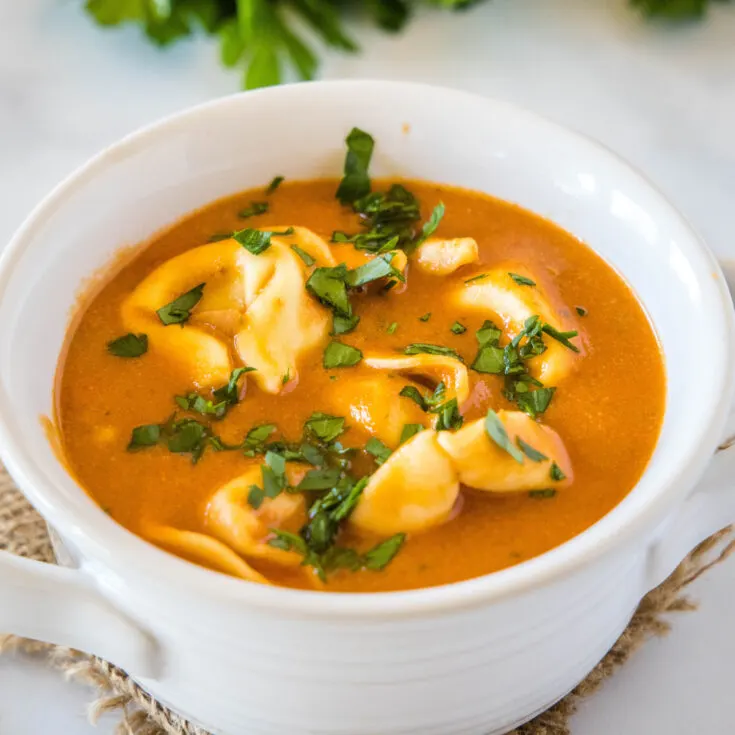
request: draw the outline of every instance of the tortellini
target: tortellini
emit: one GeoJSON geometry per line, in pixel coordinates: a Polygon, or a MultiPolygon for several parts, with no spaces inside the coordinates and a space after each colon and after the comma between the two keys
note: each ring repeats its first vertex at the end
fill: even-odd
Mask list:
{"type": "MultiPolygon", "coordinates": [[[[257,510],[248,503],[248,495],[252,486],[261,483],[260,466],[254,466],[250,470],[222,486],[214,493],[207,507],[205,526],[212,535],[246,558],[262,559],[289,566],[299,565],[301,559],[297,554],[272,547],[266,543],[272,528],[300,527],[306,519],[305,499],[301,493],[282,493],[274,498],[264,498],[257,510]]],[[[287,475],[290,484],[297,485],[305,471],[294,470],[293,466],[287,466],[287,475]]]]}
{"type": "MultiPolygon", "coordinates": [[[[310,255],[318,265],[334,265],[335,261],[326,243],[308,229],[296,227],[290,236],[274,235],[268,248],[256,256],[232,240],[198,247],[166,261],[139,284],[122,306],[122,317],[127,330],[148,333],[150,349],[160,351],[182,365],[198,387],[212,387],[225,383],[234,366],[232,349],[244,364],[255,369],[251,377],[261,389],[269,393],[279,393],[286,378],[296,378],[298,361],[301,355],[321,342],[329,331],[330,313],[308,295],[305,288],[306,265],[290,246],[294,244],[310,255]],[[157,310],[201,283],[205,284],[202,297],[185,324],[165,326],[158,317],[157,310]]],[[[278,233],[288,228],[272,228],[278,233]]]]}
{"type": "Polygon", "coordinates": [[[462,484],[483,491],[507,493],[546,489],[551,486],[562,487],[571,482],[572,472],[571,463],[563,442],[554,430],[539,423],[523,412],[501,410],[497,414],[513,446],[518,449],[518,437],[545,458],[535,461],[518,450],[522,458],[520,463],[510,454],[489,438],[485,429],[485,419],[480,419],[470,422],[455,432],[438,432],[438,443],[449,456],[462,484]],[[552,481],[550,474],[552,463],[556,463],[567,479],[563,481],[552,481]]]}
{"type": "Polygon", "coordinates": [[[415,532],[427,530],[443,522],[450,516],[459,494],[460,484],[480,490],[499,493],[511,493],[564,487],[571,482],[572,472],[571,462],[562,441],[553,429],[538,423],[526,414],[518,411],[499,411],[497,416],[514,447],[518,448],[518,438],[526,443],[533,458],[517,449],[519,461],[488,436],[483,419],[475,420],[457,431],[422,431],[404,444],[371,476],[350,522],[359,529],[387,535],[401,531],[415,532]],[[552,479],[552,466],[555,462],[563,480],[552,479]]]}
{"type": "MultiPolygon", "coordinates": [[[[512,337],[521,332],[527,319],[535,314],[558,331],[564,331],[568,328],[561,315],[555,310],[539,285],[530,286],[517,283],[509,274],[514,273],[533,281],[537,280],[524,267],[517,264],[506,264],[505,267],[484,271],[473,278],[469,278],[457,292],[456,301],[460,307],[475,309],[489,316],[496,315],[502,321],[506,331],[512,337]]],[[[538,365],[538,378],[545,384],[556,385],[572,370],[575,360],[575,353],[554,339],[547,337],[545,341],[547,349],[542,355],[530,361],[531,366],[538,365]]]]}
{"type": "Polygon", "coordinates": [[[469,397],[469,378],[466,365],[454,357],[440,355],[424,354],[392,356],[394,355],[369,354],[364,357],[364,364],[377,370],[390,371],[420,379],[429,379],[435,385],[442,381],[446,387],[445,400],[456,398],[460,405],[469,397]]]}
{"type": "Polygon", "coordinates": [[[379,534],[390,535],[395,533],[423,531],[445,521],[451,512],[458,497],[460,488],[458,476],[451,459],[439,444],[437,432],[427,430],[417,434],[400,447],[370,478],[350,521],[357,528],[379,534]]]}
{"type": "Polygon", "coordinates": [[[461,267],[475,263],[479,261],[479,252],[477,243],[473,238],[467,237],[445,239],[431,238],[419,245],[416,251],[416,265],[422,271],[439,276],[449,275],[461,267]]]}
{"type": "Polygon", "coordinates": [[[391,377],[385,374],[376,373],[375,375],[354,378],[348,381],[336,381],[328,399],[335,414],[348,416],[350,421],[360,426],[389,446],[394,447],[398,445],[403,426],[409,424],[429,425],[429,417],[416,403],[398,397],[400,391],[408,382],[405,378],[391,377]]]}

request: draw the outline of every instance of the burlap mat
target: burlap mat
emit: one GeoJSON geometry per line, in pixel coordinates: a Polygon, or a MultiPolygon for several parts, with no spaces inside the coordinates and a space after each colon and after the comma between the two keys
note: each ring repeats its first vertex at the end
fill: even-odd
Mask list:
{"type": "MultiPolygon", "coordinates": [[[[650,637],[666,633],[670,625],[661,617],[667,613],[695,610],[695,605],[681,593],[695,579],[728,556],[735,546],[735,540],[731,540],[732,529],[726,529],[700,545],[679,567],[671,577],[642,601],[629,626],[606,657],[574,691],[556,705],[509,735],[570,735],[569,721],[580,700],[595,692],[602,682],[624,664],[635,650],[650,637]]],[[[120,715],[119,735],[208,735],[158,703],[129,679],[123,671],[98,658],[69,649],[0,634],[0,653],[18,651],[43,657],[68,678],[90,686],[95,692],[95,699],[89,704],[89,718],[94,723],[103,714],[112,712],[120,715]]],[[[0,465],[0,549],[53,564],[54,559],[46,527],[42,519],[17,490],[8,475],[0,465]]]]}

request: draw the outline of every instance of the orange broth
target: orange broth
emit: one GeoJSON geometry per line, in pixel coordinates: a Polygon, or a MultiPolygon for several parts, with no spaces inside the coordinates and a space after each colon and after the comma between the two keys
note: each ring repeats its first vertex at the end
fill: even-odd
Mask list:
{"type": "MultiPolygon", "coordinates": [[[[484,575],[542,554],[588,528],[620,502],[641,477],[656,444],[664,412],[665,374],[660,346],[641,304],[616,272],[583,243],[550,222],[520,208],[476,192],[415,181],[402,182],[420,199],[424,220],[440,200],[447,207],[437,235],[476,238],[482,262],[472,270],[514,261],[527,266],[559,312],[580,329],[582,352],[575,370],[563,381],[541,421],[560,433],[574,468],[574,483],[548,498],[523,492],[503,495],[464,489],[452,518],[434,529],[410,535],[400,552],[383,571],[339,571],[328,577],[327,590],[370,592],[424,588],[484,575]],[[587,310],[585,317],[576,314],[577,305],[587,310]]],[[[249,227],[295,224],[310,228],[328,242],[334,230],[357,232],[356,215],[334,199],[336,181],[285,182],[270,198],[270,212],[244,221],[236,214],[251,201],[264,199],[262,190],[246,192],[212,203],[157,235],[86,304],[69,339],[68,350],[58,372],[57,415],[67,461],[84,488],[116,521],[138,535],[145,520],[203,533],[203,511],[213,491],[255,461],[237,452],[207,452],[197,464],[160,446],[133,453],[125,450],[134,426],[164,421],[173,411],[172,397],[192,391],[191,381],[178,367],[152,352],[139,359],[121,359],[108,353],[104,346],[125,332],[119,312],[123,301],[145,276],[167,259],[208,241],[213,234],[249,227]]],[[[447,285],[466,277],[462,271],[442,278],[408,267],[407,288],[352,298],[361,325],[340,340],[361,349],[396,350],[416,341],[453,347],[470,366],[478,349],[475,334],[484,317],[441,303],[447,285]],[[449,329],[457,319],[468,329],[458,336],[449,329]],[[391,335],[387,328],[395,321],[399,325],[391,335]]],[[[319,398],[353,375],[366,374],[367,367],[325,370],[321,362],[323,346],[300,362],[298,379],[279,395],[266,395],[249,382],[245,397],[215,427],[222,440],[237,443],[254,424],[274,422],[286,438],[298,440],[305,420],[321,407],[319,398]]],[[[488,408],[513,408],[502,395],[503,379],[470,370],[470,398],[462,409],[466,420],[484,416],[488,408]]],[[[277,583],[295,587],[311,586],[304,574],[280,571],[272,565],[250,562],[277,583]]],[[[369,436],[360,426],[352,426],[343,437],[344,445],[363,447],[369,436]]],[[[339,543],[361,542],[348,530],[339,543]]],[[[375,182],[375,190],[384,190],[387,182],[375,182]]]]}

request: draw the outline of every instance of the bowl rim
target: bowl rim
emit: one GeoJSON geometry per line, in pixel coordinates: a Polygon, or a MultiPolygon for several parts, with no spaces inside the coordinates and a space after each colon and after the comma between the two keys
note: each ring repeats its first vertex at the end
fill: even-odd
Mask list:
{"type": "MultiPolygon", "coordinates": [[[[31,212],[0,255],[0,295],[13,272],[14,265],[32,241],[35,229],[48,213],[63,205],[66,198],[126,151],[153,145],[170,130],[185,125],[190,121],[236,108],[257,97],[324,93],[347,94],[373,87],[389,87],[407,92],[460,99],[525,120],[547,136],[565,138],[581,149],[616,166],[617,170],[631,175],[657,199],[666,215],[686,233],[689,256],[698,256],[712,275],[707,285],[716,287],[719,307],[713,315],[713,329],[721,338],[714,343],[715,379],[705,386],[702,398],[706,403],[701,432],[691,432],[690,446],[673,459],[665,477],[635,506],[625,501],[635,494],[640,482],[605,516],[573,538],[532,559],[494,573],[459,582],[416,590],[373,593],[346,593],[301,590],[251,583],[198,566],[157,548],[109,518],[68,473],[81,495],[73,503],[58,501],[59,491],[47,478],[30,450],[16,439],[10,410],[0,400],[0,456],[18,485],[42,516],[89,559],[117,572],[141,585],[159,588],[161,583],[188,594],[203,594],[211,599],[275,610],[282,614],[357,618],[415,616],[487,604],[547,584],[582,567],[661,522],[666,510],[682,499],[703,472],[716,447],[728,413],[735,384],[728,378],[735,370],[735,318],[730,295],[716,259],[682,215],[642,173],[601,144],[573,130],[507,102],[490,97],[428,84],[374,80],[342,80],[310,82],[238,93],[196,105],[148,124],[110,145],[62,180],[31,212]]],[[[91,575],[100,576],[99,564],[89,564],[91,575]]]]}

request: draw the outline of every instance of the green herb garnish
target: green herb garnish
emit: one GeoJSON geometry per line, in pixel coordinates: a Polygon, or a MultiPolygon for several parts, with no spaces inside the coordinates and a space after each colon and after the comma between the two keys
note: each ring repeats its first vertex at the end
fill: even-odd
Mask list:
{"type": "Polygon", "coordinates": [[[232,237],[249,252],[254,255],[259,255],[269,248],[271,244],[271,238],[274,236],[287,236],[293,234],[295,228],[291,227],[286,230],[280,231],[257,230],[251,228],[247,228],[233,233],[232,237]]]}
{"type": "Polygon", "coordinates": [[[401,435],[399,440],[399,444],[403,444],[417,434],[424,430],[424,426],[420,424],[405,424],[402,430],[401,435]]]}
{"type": "Polygon", "coordinates": [[[474,276],[464,281],[465,284],[468,284],[482,280],[488,277],[489,274],[485,273],[483,273],[474,276]]]}
{"type": "Polygon", "coordinates": [[[553,489],[543,489],[541,490],[535,490],[529,492],[529,497],[534,498],[540,499],[544,499],[553,498],[557,493],[557,491],[553,489]]]}
{"type": "Polygon", "coordinates": [[[512,279],[516,283],[519,285],[530,286],[536,286],[536,282],[531,279],[521,275],[511,272],[507,273],[512,279]]]}
{"type": "Polygon", "coordinates": [[[550,471],[550,478],[554,481],[561,481],[567,478],[565,474],[558,465],[554,462],[551,466],[550,471]]]}
{"type": "Polygon", "coordinates": [[[338,314],[345,317],[352,317],[352,308],[347,293],[346,279],[347,269],[343,263],[335,267],[320,267],[315,269],[306,282],[306,287],[320,302],[333,310],[338,314]]]}
{"type": "Polygon", "coordinates": [[[486,320],[481,327],[476,333],[476,338],[478,342],[478,352],[471,366],[476,372],[492,374],[501,374],[505,371],[504,350],[499,347],[499,340],[502,333],[492,321],[486,320]]]}
{"type": "Polygon", "coordinates": [[[261,470],[263,486],[263,491],[266,497],[273,498],[277,497],[288,485],[285,473],[285,458],[281,455],[270,450],[265,452],[265,462],[261,466],[261,470]]]}
{"type": "Polygon", "coordinates": [[[556,391],[554,387],[548,388],[544,387],[531,391],[517,391],[517,385],[515,399],[521,409],[534,418],[544,413],[547,409],[556,391]]]}
{"type": "Polygon", "coordinates": [[[293,243],[290,247],[299,257],[304,263],[308,268],[314,265],[316,261],[311,255],[298,246],[293,243]]]}
{"type": "Polygon", "coordinates": [[[452,348],[426,343],[413,343],[404,348],[403,352],[407,355],[426,354],[443,356],[447,357],[451,357],[460,361],[463,361],[460,355],[452,348]]]}
{"type": "Polygon", "coordinates": [[[148,338],[146,334],[142,334],[136,335],[131,332],[121,337],[107,343],[107,349],[109,353],[117,357],[130,358],[138,357],[146,353],[148,348],[148,338]]]}
{"type": "Polygon", "coordinates": [[[543,454],[531,446],[519,436],[516,439],[516,443],[523,453],[533,462],[542,462],[548,460],[548,457],[543,454]]]}
{"type": "Polygon", "coordinates": [[[332,333],[333,336],[350,333],[354,330],[360,321],[360,317],[354,315],[350,317],[346,317],[336,313],[333,313],[332,333]]]}
{"type": "Polygon", "coordinates": [[[542,331],[569,349],[577,353],[581,352],[578,347],[570,342],[570,338],[578,336],[578,331],[573,331],[561,332],[546,322],[542,327],[542,331]]]}
{"type": "Polygon", "coordinates": [[[350,367],[356,365],[362,360],[363,356],[362,352],[358,349],[337,341],[331,341],[327,347],[323,355],[323,367],[326,369],[331,369],[343,367],[350,367]]]}
{"type": "Polygon", "coordinates": [[[320,412],[314,412],[305,423],[305,429],[323,443],[330,443],[345,431],[345,418],[339,417],[320,412]]]}
{"type": "Polygon", "coordinates": [[[328,490],[335,487],[341,476],[341,470],[336,466],[331,468],[323,468],[311,470],[307,473],[299,484],[296,489],[300,491],[315,491],[328,490]]]}
{"type": "Polygon", "coordinates": [[[192,310],[202,297],[205,283],[201,283],[189,291],[183,294],[168,304],[160,308],[156,312],[160,320],[164,325],[181,324],[185,323],[190,317],[192,310]]]}
{"type": "Polygon", "coordinates": [[[267,187],[265,191],[266,195],[271,195],[277,190],[284,180],[284,176],[279,175],[273,178],[267,187]]]}
{"type": "Polygon", "coordinates": [[[224,241],[232,238],[232,233],[230,232],[228,233],[216,233],[210,236],[207,241],[209,243],[214,243],[224,241]]]}
{"type": "Polygon", "coordinates": [[[374,571],[381,571],[388,565],[400,550],[406,539],[406,534],[399,533],[386,540],[379,543],[363,555],[363,564],[364,568],[374,571]]]}
{"type": "Polygon", "coordinates": [[[450,329],[455,335],[459,335],[463,334],[467,331],[467,327],[466,327],[458,321],[455,321],[453,325],[452,325],[450,329]]]}
{"type": "Polygon", "coordinates": [[[464,420],[459,411],[457,399],[453,398],[445,403],[432,409],[431,412],[437,414],[438,416],[435,426],[435,431],[452,430],[460,429],[463,424],[464,420]]]}
{"type": "Polygon", "coordinates": [[[138,426],[133,429],[130,441],[127,447],[127,451],[135,451],[139,449],[151,447],[159,443],[161,433],[160,426],[156,424],[138,426]]]}
{"type": "Polygon", "coordinates": [[[486,416],[485,423],[486,432],[492,441],[509,454],[518,464],[523,464],[523,455],[516,446],[513,445],[509,438],[505,428],[497,414],[491,409],[489,409],[486,416]]]}
{"type": "Polygon", "coordinates": [[[369,134],[355,127],[346,138],[347,152],[344,165],[344,176],[336,192],[336,198],[343,204],[348,204],[370,193],[371,186],[368,171],[374,147],[374,140],[369,134]]]}
{"type": "Polygon", "coordinates": [[[365,447],[365,451],[372,455],[374,457],[377,464],[381,465],[389,458],[393,451],[379,439],[376,437],[371,437],[368,441],[365,447]]]}
{"type": "Polygon", "coordinates": [[[250,486],[247,498],[248,504],[255,510],[259,509],[265,497],[264,489],[254,484],[250,486]]]}
{"type": "Polygon", "coordinates": [[[584,317],[588,315],[588,310],[585,308],[581,306],[576,306],[575,309],[577,313],[580,317],[584,317]]]}
{"type": "Polygon", "coordinates": [[[402,282],[405,282],[405,278],[402,273],[391,264],[394,257],[394,253],[388,253],[379,255],[360,266],[352,270],[348,271],[345,280],[346,284],[351,288],[357,288],[371,282],[388,276],[393,277],[402,282]]]}
{"type": "Polygon", "coordinates": [[[431,312],[428,312],[419,317],[419,320],[423,322],[428,322],[432,316],[431,312]]]}
{"type": "Polygon", "coordinates": [[[249,206],[238,212],[238,217],[243,219],[267,213],[269,209],[269,202],[264,202],[252,201],[249,206]]]}
{"type": "Polygon", "coordinates": [[[398,322],[393,322],[386,329],[387,333],[391,335],[395,333],[398,327],[398,322]]]}
{"type": "Polygon", "coordinates": [[[263,453],[265,443],[276,429],[276,425],[272,424],[261,424],[249,430],[242,445],[246,456],[255,456],[255,454],[263,453]]]}

